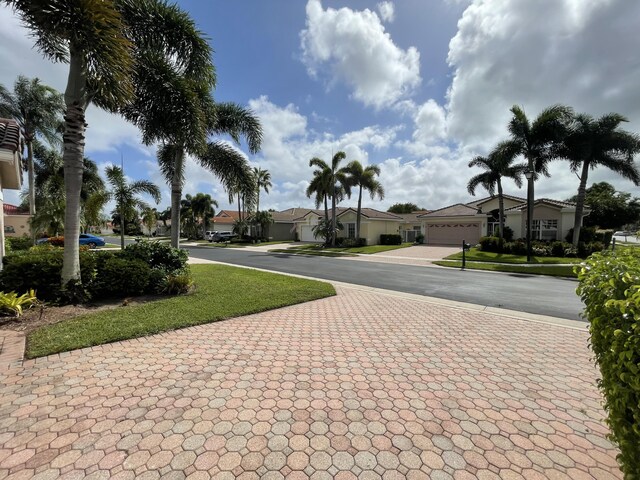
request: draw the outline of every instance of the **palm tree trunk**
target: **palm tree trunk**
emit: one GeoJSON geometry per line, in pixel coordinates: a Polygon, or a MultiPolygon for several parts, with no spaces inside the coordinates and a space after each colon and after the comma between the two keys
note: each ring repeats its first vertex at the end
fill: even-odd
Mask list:
{"type": "Polygon", "coordinates": [[[356,242],[360,237],[361,214],[361,209],[362,189],[362,185],[360,185],[359,190],[358,205],[357,209],[356,224],[356,242]]]}
{"type": "Polygon", "coordinates": [[[126,221],[124,211],[124,203],[123,198],[120,198],[119,205],[120,220],[121,226],[120,230],[121,244],[121,250],[124,250],[125,246],[125,237],[126,221]]]}
{"type": "Polygon", "coordinates": [[[584,208],[584,204],[586,196],[586,183],[587,183],[590,161],[586,159],[583,160],[583,164],[577,198],[574,222],[573,237],[572,242],[574,247],[578,246],[584,208]]]}
{"type": "Polygon", "coordinates": [[[336,193],[335,182],[333,186],[332,205],[332,223],[331,242],[331,246],[335,248],[336,238],[336,193]]]}
{"type": "Polygon", "coordinates": [[[63,154],[65,193],[65,210],[63,268],[61,276],[62,284],[65,285],[72,280],[81,281],[79,252],[80,216],[80,195],[82,184],[86,124],[85,119],[85,109],[87,105],[87,96],[86,87],[87,83],[85,63],[83,58],[71,46],[70,53],[69,74],[65,95],[66,111],[64,116],[65,126],[63,137],[63,154]]]}
{"type": "MultiPolygon", "coordinates": [[[[28,198],[29,206],[30,218],[33,219],[36,213],[35,194],[35,177],[34,172],[33,149],[32,140],[27,141],[27,157],[28,179],[28,198]]],[[[31,234],[32,242],[35,246],[36,238],[36,233],[35,228],[31,225],[31,234]]]]}
{"type": "Polygon", "coordinates": [[[257,188],[256,205],[256,213],[259,212],[259,208],[260,194],[260,187],[257,188]]]}
{"type": "Polygon", "coordinates": [[[182,177],[181,179],[183,156],[183,152],[181,148],[177,148],[174,161],[175,161],[173,176],[171,180],[171,245],[175,248],[179,248],[180,230],[181,230],[180,205],[182,193],[182,177]]]}
{"type": "Polygon", "coordinates": [[[238,195],[238,217],[239,221],[242,221],[241,204],[241,196],[239,192],[238,195]]]}
{"type": "Polygon", "coordinates": [[[326,223],[328,224],[329,219],[328,210],[328,203],[327,196],[328,195],[324,194],[324,201],[325,219],[326,223]]]}
{"type": "Polygon", "coordinates": [[[503,190],[501,182],[501,178],[498,177],[497,183],[498,189],[499,211],[499,240],[500,248],[502,248],[504,239],[504,203],[503,190]]]}

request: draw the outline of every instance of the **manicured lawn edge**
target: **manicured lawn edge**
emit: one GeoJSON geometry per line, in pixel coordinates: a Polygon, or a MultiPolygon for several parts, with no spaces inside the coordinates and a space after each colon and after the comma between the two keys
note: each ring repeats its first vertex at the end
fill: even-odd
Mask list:
{"type": "Polygon", "coordinates": [[[319,245],[313,244],[297,245],[293,246],[288,249],[278,249],[270,250],[270,252],[275,252],[282,253],[286,252],[290,253],[294,252],[314,255],[335,256],[338,255],[324,255],[325,253],[342,254],[374,254],[409,247],[415,245],[412,243],[404,243],[400,245],[374,245],[359,247],[347,247],[323,248],[319,245]]]}
{"type": "Polygon", "coordinates": [[[310,250],[298,248],[291,248],[289,249],[276,249],[268,250],[269,253],[275,253],[295,255],[321,256],[332,257],[352,257],[356,255],[351,254],[338,252],[327,250],[310,250]]]}
{"type": "MultiPolygon", "coordinates": [[[[502,254],[491,252],[487,252],[481,251],[474,247],[469,250],[466,254],[467,261],[492,262],[503,263],[522,264],[526,263],[526,256],[515,255],[511,254],[502,254]]],[[[583,260],[579,258],[557,257],[537,257],[533,256],[530,264],[548,265],[557,264],[568,264],[573,263],[578,264],[582,262],[583,260]]],[[[458,252],[445,258],[447,260],[462,260],[462,252],[458,252]]]]}
{"type": "MultiPolygon", "coordinates": [[[[466,269],[473,270],[498,271],[501,272],[529,274],[577,278],[577,276],[573,271],[574,266],[560,265],[536,265],[532,266],[516,265],[508,265],[472,262],[466,261],[466,269]]],[[[443,260],[432,262],[436,265],[447,267],[458,268],[462,267],[462,261],[451,261],[443,260]]]]}
{"type": "Polygon", "coordinates": [[[32,358],[164,332],[180,328],[209,323],[336,295],[334,287],[328,283],[277,274],[221,265],[191,265],[196,288],[192,294],[162,299],[134,306],[121,307],[92,314],[83,315],[70,320],[43,327],[30,333],[27,338],[26,358],[32,358]]]}

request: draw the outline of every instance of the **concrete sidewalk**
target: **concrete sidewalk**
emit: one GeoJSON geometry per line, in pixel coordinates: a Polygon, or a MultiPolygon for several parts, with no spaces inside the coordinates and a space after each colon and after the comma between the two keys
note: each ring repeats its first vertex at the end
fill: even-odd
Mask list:
{"type": "Polygon", "coordinates": [[[453,304],[436,304],[422,297],[338,284],[336,297],[159,335],[66,353],[28,362],[21,367],[0,372],[0,478],[285,478],[384,478],[465,479],[622,478],[615,461],[616,450],[607,442],[596,371],[589,359],[587,327],[577,322],[544,322],[453,304]]]}

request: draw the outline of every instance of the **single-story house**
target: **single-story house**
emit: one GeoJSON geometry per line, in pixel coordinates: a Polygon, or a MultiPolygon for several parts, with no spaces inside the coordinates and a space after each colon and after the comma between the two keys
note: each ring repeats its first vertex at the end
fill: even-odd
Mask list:
{"type": "Polygon", "coordinates": [[[4,220],[4,235],[11,237],[21,237],[30,235],[30,227],[29,222],[31,217],[27,208],[5,203],[3,206],[4,220]]]}
{"type": "Polygon", "coordinates": [[[297,207],[299,208],[291,208],[277,212],[270,212],[275,223],[269,225],[266,235],[271,241],[288,241],[295,240],[296,236],[296,225],[293,221],[307,214],[313,210],[297,207]]]}
{"type": "MultiPolygon", "coordinates": [[[[460,245],[463,241],[473,244],[477,243],[482,236],[494,234],[499,226],[498,211],[499,202],[497,195],[464,204],[460,203],[439,209],[419,216],[423,221],[423,231],[426,244],[460,245]]],[[[575,204],[566,202],[543,198],[535,200],[533,210],[532,229],[533,239],[552,240],[563,240],[574,224],[575,204]]],[[[505,225],[513,230],[515,238],[526,238],[527,201],[523,198],[504,194],[505,225]]],[[[585,216],[589,213],[589,209],[585,209],[585,216]]]]}
{"type": "Polygon", "coordinates": [[[403,219],[403,221],[400,225],[399,230],[400,235],[402,236],[403,242],[415,242],[418,235],[423,232],[423,221],[421,217],[423,215],[429,213],[429,210],[420,210],[407,214],[395,214],[403,219]]]}
{"type": "MultiPolygon", "coordinates": [[[[399,234],[401,225],[404,225],[404,219],[399,215],[368,208],[361,208],[361,228],[360,237],[365,238],[368,245],[375,245],[379,243],[381,234],[399,234]]],[[[316,239],[313,234],[313,227],[317,225],[320,219],[324,218],[325,212],[321,209],[314,209],[294,220],[296,227],[297,237],[300,241],[307,242],[319,242],[323,239],[316,239]]],[[[343,225],[343,230],[338,233],[338,237],[351,238],[355,238],[357,209],[350,207],[338,207],[336,216],[343,225]]]]}
{"type": "MultiPolygon", "coordinates": [[[[22,185],[22,165],[21,158],[23,142],[20,127],[14,120],[4,119],[0,119],[0,202],[4,213],[4,198],[3,191],[6,189],[14,189],[19,190],[22,185]]],[[[0,269],[1,267],[1,258],[5,255],[4,245],[5,233],[4,214],[0,216],[0,269]]]]}

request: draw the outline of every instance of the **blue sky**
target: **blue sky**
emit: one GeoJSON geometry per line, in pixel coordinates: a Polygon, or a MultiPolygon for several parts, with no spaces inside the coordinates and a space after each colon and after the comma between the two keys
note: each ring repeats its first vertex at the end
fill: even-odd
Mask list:
{"type": "MultiPolygon", "coordinates": [[[[261,119],[265,133],[262,152],[248,157],[253,164],[270,170],[275,184],[271,193],[261,198],[261,207],[282,209],[294,206],[313,206],[303,194],[311,174],[307,161],[314,156],[329,159],[336,150],[346,150],[347,158],[380,165],[387,196],[383,201],[369,201],[368,206],[385,210],[391,203],[411,201],[430,210],[469,199],[465,184],[475,172],[466,166],[472,156],[484,153],[505,137],[510,105],[521,104],[531,116],[552,103],[564,103],[594,115],[616,111],[629,117],[628,129],[640,131],[640,65],[638,61],[636,25],[640,19],[640,3],[621,0],[411,0],[375,2],[330,0],[210,1],[184,0],[179,2],[211,40],[218,77],[215,99],[249,106],[261,119]]],[[[135,128],[118,118],[92,108],[88,113],[87,154],[103,167],[124,157],[126,173],[132,178],[149,178],[163,188],[162,208],[169,204],[169,192],[157,169],[153,147],[142,146],[135,128]]],[[[49,63],[31,48],[33,44],[10,11],[0,7],[1,83],[10,86],[17,75],[36,76],[62,91],[66,80],[66,66],[49,63]]],[[[537,195],[564,199],[576,192],[578,180],[560,161],[552,169],[552,177],[536,183],[537,195]]],[[[210,173],[189,161],[184,193],[211,193],[224,208],[228,197],[210,173]]],[[[594,171],[589,180],[608,180],[620,189],[640,196],[639,188],[605,171],[594,171]]],[[[506,185],[508,193],[523,194],[512,184],[506,185]]],[[[4,193],[8,202],[17,199],[15,192],[4,193]]]]}

